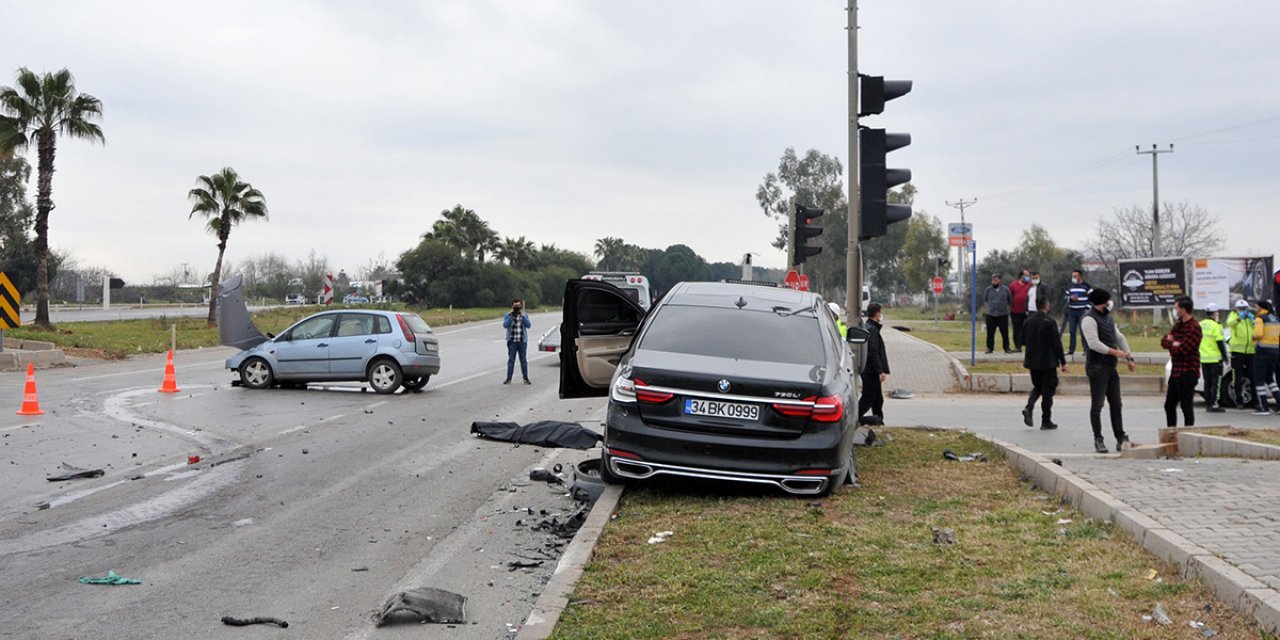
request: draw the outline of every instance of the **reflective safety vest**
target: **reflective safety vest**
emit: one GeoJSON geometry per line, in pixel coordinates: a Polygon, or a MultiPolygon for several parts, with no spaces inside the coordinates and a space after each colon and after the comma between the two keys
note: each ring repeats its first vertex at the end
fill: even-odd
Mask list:
{"type": "Polygon", "coordinates": [[[1280,319],[1274,314],[1268,314],[1255,319],[1253,336],[1257,343],[1258,349],[1266,349],[1275,350],[1280,349],[1280,319]]]}
{"type": "Polygon", "coordinates": [[[1240,317],[1238,311],[1232,311],[1227,320],[1227,329],[1230,333],[1229,348],[1231,352],[1244,355],[1251,355],[1255,353],[1256,349],[1253,337],[1254,314],[1247,312],[1244,318],[1240,317]]]}
{"type": "Polygon", "coordinates": [[[1202,331],[1202,340],[1200,344],[1200,359],[1202,364],[1215,364],[1221,362],[1223,358],[1220,345],[1225,339],[1221,325],[1215,320],[1211,318],[1203,318],[1200,323],[1202,331]]]}

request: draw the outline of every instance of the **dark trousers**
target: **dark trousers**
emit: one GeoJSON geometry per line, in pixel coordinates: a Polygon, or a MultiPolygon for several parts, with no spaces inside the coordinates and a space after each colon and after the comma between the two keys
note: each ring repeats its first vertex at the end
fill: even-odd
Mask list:
{"type": "Polygon", "coordinates": [[[1009,351],[1008,327],[1009,315],[994,316],[986,315],[986,327],[987,331],[986,346],[986,351],[994,351],[994,338],[997,328],[1001,335],[1003,350],[1009,351]]]}
{"type": "Polygon", "coordinates": [[[868,372],[861,373],[862,391],[858,406],[858,418],[862,417],[869,412],[874,416],[883,419],[883,409],[884,401],[882,384],[878,373],[868,372]]]}
{"type": "Polygon", "coordinates": [[[1077,343],[1077,333],[1080,333],[1080,324],[1088,309],[1077,309],[1069,308],[1067,321],[1066,325],[1069,327],[1070,337],[1068,353],[1075,354],[1077,343]]]}
{"type": "Polygon", "coordinates": [[[1119,374],[1114,365],[1095,365],[1086,367],[1086,374],[1089,381],[1091,398],[1090,417],[1091,427],[1095,438],[1102,438],[1101,423],[1101,414],[1104,402],[1109,406],[1112,429],[1117,441],[1127,440],[1127,436],[1123,427],[1121,392],[1119,374]]]}
{"type": "Polygon", "coordinates": [[[1027,407],[1028,411],[1034,411],[1034,407],[1037,400],[1041,400],[1042,424],[1050,423],[1054,397],[1059,383],[1057,369],[1032,369],[1029,371],[1033,387],[1028,398],[1027,407]]]}
{"type": "Polygon", "coordinates": [[[1014,348],[1020,350],[1023,346],[1023,325],[1027,317],[1028,313],[1018,313],[1014,312],[1010,314],[1012,326],[1012,335],[1014,348]]]}
{"type": "Polygon", "coordinates": [[[1270,394],[1276,399],[1277,409],[1280,409],[1280,391],[1277,387],[1276,377],[1279,353],[1275,350],[1259,348],[1254,357],[1253,368],[1253,377],[1259,410],[1267,410],[1267,395],[1270,394]]]}
{"type": "Polygon", "coordinates": [[[1253,354],[1248,354],[1232,352],[1231,356],[1236,404],[1237,408],[1246,408],[1247,404],[1243,401],[1246,384],[1252,389],[1253,383],[1252,375],[1253,367],[1253,354]]]}
{"type": "Polygon", "coordinates": [[[1224,370],[1223,365],[1220,361],[1219,363],[1202,363],[1202,372],[1205,382],[1205,390],[1207,403],[1210,408],[1218,408],[1221,402],[1220,395],[1220,388],[1224,370]]]}
{"type": "Polygon", "coordinates": [[[1198,376],[1194,371],[1169,378],[1165,404],[1166,422],[1168,427],[1177,427],[1177,411],[1180,406],[1182,412],[1185,426],[1193,426],[1195,422],[1193,407],[1195,388],[1198,376]]]}
{"type": "Polygon", "coordinates": [[[507,343],[508,349],[508,358],[506,374],[506,380],[510,380],[513,374],[515,361],[518,355],[523,378],[528,381],[527,348],[527,341],[510,341],[507,343]]]}

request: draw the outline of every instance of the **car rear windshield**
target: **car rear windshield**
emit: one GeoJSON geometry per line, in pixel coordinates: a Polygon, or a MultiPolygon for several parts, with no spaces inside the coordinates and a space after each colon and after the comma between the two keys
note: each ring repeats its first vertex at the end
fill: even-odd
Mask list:
{"type": "Polygon", "coordinates": [[[400,314],[408,324],[410,328],[415,334],[432,332],[426,321],[416,314],[408,313],[400,314]]]}
{"type": "Polygon", "coordinates": [[[822,340],[817,319],[809,312],[793,315],[783,315],[772,312],[708,307],[669,305],[654,315],[638,349],[761,361],[800,364],[818,364],[824,360],[822,340]]]}

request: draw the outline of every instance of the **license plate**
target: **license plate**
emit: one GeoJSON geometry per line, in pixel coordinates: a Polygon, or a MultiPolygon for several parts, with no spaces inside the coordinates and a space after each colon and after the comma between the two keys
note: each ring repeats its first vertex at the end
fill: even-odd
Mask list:
{"type": "Polygon", "coordinates": [[[696,415],[732,418],[746,420],[759,420],[759,405],[745,404],[695,399],[690,398],[685,400],[685,415],[696,415]]]}

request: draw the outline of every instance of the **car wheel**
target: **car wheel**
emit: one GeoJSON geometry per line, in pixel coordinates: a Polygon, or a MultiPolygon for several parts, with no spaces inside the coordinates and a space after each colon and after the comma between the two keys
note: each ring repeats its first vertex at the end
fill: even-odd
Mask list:
{"type": "Polygon", "coordinates": [[[837,476],[830,477],[827,486],[818,495],[821,497],[827,497],[833,494],[841,487],[846,485],[851,486],[855,485],[857,476],[856,467],[856,458],[853,445],[850,445],[844,472],[837,476]]]}
{"type": "Polygon", "coordinates": [[[428,375],[426,376],[411,377],[405,379],[402,384],[404,388],[410,391],[418,391],[425,387],[431,377],[428,375]]]}
{"type": "Polygon", "coordinates": [[[370,366],[367,378],[369,383],[377,394],[392,394],[402,385],[403,377],[401,368],[394,360],[383,358],[373,362],[370,366]]]}
{"type": "Polygon", "coordinates": [[[255,357],[247,360],[240,366],[239,372],[242,385],[254,389],[263,389],[271,386],[274,381],[274,375],[269,364],[264,359],[255,357]]]}
{"type": "Polygon", "coordinates": [[[605,484],[616,485],[623,485],[627,484],[629,480],[615,475],[610,469],[608,462],[608,457],[602,453],[600,460],[600,478],[605,484]]]}

